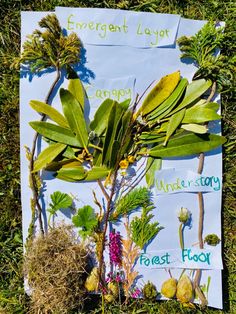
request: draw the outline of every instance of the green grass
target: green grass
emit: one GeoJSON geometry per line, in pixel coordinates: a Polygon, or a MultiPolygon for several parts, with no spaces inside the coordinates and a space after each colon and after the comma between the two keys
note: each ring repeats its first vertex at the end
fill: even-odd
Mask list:
{"type": "MultiPolygon", "coordinates": [[[[196,19],[226,20],[226,39],[222,53],[231,59],[236,50],[236,33],[235,26],[236,8],[234,1],[210,0],[164,0],[133,0],[129,1],[107,0],[100,1],[96,0],[85,0],[81,1],[67,0],[35,0],[31,1],[21,0],[0,0],[0,15],[1,19],[0,30],[0,167],[0,313],[28,313],[29,299],[25,296],[23,288],[22,255],[23,251],[21,237],[20,175],[19,160],[19,72],[10,65],[19,54],[20,42],[20,10],[52,10],[56,5],[118,8],[167,13],[178,13],[185,17],[196,19]]],[[[119,305],[114,305],[107,308],[105,313],[159,313],[163,314],[168,313],[236,313],[236,289],[235,285],[236,273],[235,248],[236,230],[235,221],[236,197],[235,193],[236,179],[236,152],[235,148],[236,132],[235,111],[236,113],[235,85],[222,95],[223,133],[228,139],[224,149],[224,177],[223,200],[223,227],[224,239],[222,244],[225,269],[223,273],[224,283],[223,289],[224,297],[224,312],[208,308],[204,310],[196,309],[196,311],[185,309],[178,303],[174,301],[150,304],[140,301],[120,309],[119,305]]],[[[92,313],[102,313],[98,304],[92,313]]]]}

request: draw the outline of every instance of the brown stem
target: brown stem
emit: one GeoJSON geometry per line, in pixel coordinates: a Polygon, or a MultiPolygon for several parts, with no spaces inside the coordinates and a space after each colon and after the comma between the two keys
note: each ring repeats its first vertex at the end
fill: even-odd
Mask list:
{"type": "MultiPolygon", "coordinates": [[[[204,214],[204,201],[202,192],[199,192],[198,195],[199,213],[198,230],[198,234],[199,248],[202,249],[204,248],[203,234],[204,214]]],[[[207,305],[209,303],[208,302],[204,294],[200,288],[200,281],[202,272],[199,268],[198,270],[197,268],[194,280],[194,287],[195,291],[199,298],[203,307],[207,305]]],[[[198,174],[201,174],[203,170],[205,156],[204,158],[204,153],[199,154],[198,174]]],[[[216,82],[214,82],[211,89],[211,92],[208,98],[207,97],[207,102],[210,102],[214,96],[216,91],[216,82]]]]}
{"type": "Polygon", "coordinates": [[[106,191],[101,181],[99,180],[97,180],[97,182],[106,199],[108,202],[109,198],[109,195],[106,191]]]}
{"type": "MultiPolygon", "coordinates": [[[[37,182],[36,178],[37,174],[33,173],[32,172],[34,168],[34,159],[36,147],[37,140],[39,135],[40,134],[36,132],[34,136],[33,141],[31,152],[30,164],[29,164],[31,183],[32,181],[32,187],[33,199],[36,206],[38,215],[40,230],[42,235],[44,235],[44,230],[42,218],[42,208],[39,202],[39,191],[37,186],[37,182]]],[[[60,70],[58,66],[56,69],[57,74],[55,79],[51,87],[50,88],[48,93],[45,99],[45,103],[48,103],[52,93],[55,87],[60,79],[60,70]]],[[[42,121],[47,117],[44,113],[41,118],[41,122],[42,121]]]]}
{"type": "Polygon", "coordinates": [[[98,272],[99,282],[103,285],[102,271],[103,269],[103,255],[105,248],[105,244],[106,234],[108,226],[109,216],[112,210],[112,201],[115,191],[116,182],[118,170],[119,163],[115,168],[114,175],[112,185],[111,192],[108,199],[107,200],[107,210],[105,216],[104,226],[102,236],[100,249],[99,256],[99,267],[98,272]]]}
{"type": "MultiPolygon", "coordinates": [[[[111,190],[109,197],[107,197],[108,195],[103,186],[101,182],[98,179],[98,183],[104,194],[107,200],[107,208],[105,216],[104,225],[103,231],[102,234],[101,244],[98,257],[99,257],[99,267],[98,271],[99,283],[103,285],[102,271],[103,269],[103,255],[105,247],[106,231],[107,233],[108,224],[110,213],[111,213],[113,208],[112,203],[113,197],[115,193],[116,182],[119,168],[119,164],[122,157],[120,151],[119,151],[117,156],[116,163],[114,168],[114,172],[111,190]]],[[[132,115],[131,115],[129,123],[125,132],[122,139],[120,147],[123,147],[124,143],[125,140],[129,131],[132,126],[133,122],[133,115],[135,111],[137,104],[137,95],[134,105],[132,109],[132,115]]]]}

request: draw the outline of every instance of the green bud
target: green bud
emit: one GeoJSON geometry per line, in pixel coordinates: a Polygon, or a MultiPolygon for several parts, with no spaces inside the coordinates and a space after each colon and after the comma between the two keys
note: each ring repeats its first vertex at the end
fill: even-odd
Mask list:
{"type": "Polygon", "coordinates": [[[180,222],[185,224],[190,218],[191,214],[189,210],[187,208],[181,207],[181,208],[178,214],[178,218],[180,222]]]}

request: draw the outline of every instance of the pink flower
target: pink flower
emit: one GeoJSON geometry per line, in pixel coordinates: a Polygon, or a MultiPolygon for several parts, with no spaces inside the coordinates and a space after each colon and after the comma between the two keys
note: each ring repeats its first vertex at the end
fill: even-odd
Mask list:
{"type": "Polygon", "coordinates": [[[131,294],[131,297],[137,299],[135,298],[139,298],[140,297],[142,293],[140,289],[138,288],[134,288],[134,289],[131,294]]]}
{"type": "Polygon", "coordinates": [[[109,253],[111,265],[112,264],[116,266],[121,266],[122,262],[122,245],[120,233],[113,230],[109,235],[109,253]]]}

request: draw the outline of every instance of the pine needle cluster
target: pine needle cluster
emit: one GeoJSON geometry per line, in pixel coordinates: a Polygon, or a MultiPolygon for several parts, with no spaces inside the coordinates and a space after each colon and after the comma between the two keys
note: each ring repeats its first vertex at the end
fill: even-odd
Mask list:
{"type": "Polygon", "coordinates": [[[135,189],[118,200],[115,206],[115,209],[111,216],[110,220],[115,220],[122,216],[130,214],[131,212],[139,207],[141,207],[145,206],[149,204],[151,195],[149,190],[145,187],[140,187],[135,189]]]}
{"type": "Polygon", "coordinates": [[[65,36],[64,35],[58,20],[55,14],[50,14],[40,20],[39,25],[40,27],[45,29],[45,31],[35,30],[31,35],[27,36],[28,39],[24,42],[23,47],[23,51],[20,60],[21,63],[29,67],[32,72],[38,72],[50,67],[57,68],[61,68],[64,66],[72,64],[79,62],[80,56],[80,52],[82,45],[81,41],[75,33],[65,36]]]}
{"type": "Polygon", "coordinates": [[[155,207],[151,204],[143,207],[141,217],[136,217],[132,220],[130,224],[131,232],[131,237],[135,244],[141,249],[143,249],[145,245],[147,245],[159,232],[164,227],[160,227],[158,222],[155,222],[151,223],[151,221],[154,216],[154,215],[150,213],[154,208],[155,207]]]}
{"type": "Polygon", "coordinates": [[[222,92],[227,90],[232,87],[232,85],[234,78],[236,59],[234,58],[229,59],[229,58],[223,55],[218,55],[219,50],[223,47],[225,36],[223,27],[215,27],[215,24],[212,22],[207,22],[196,35],[190,37],[184,36],[180,37],[177,42],[178,42],[180,49],[182,53],[181,58],[184,59],[189,58],[198,68],[193,78],[194,79],[204,78],[209,79],[217,83],[218,90],[222,92]]]}

